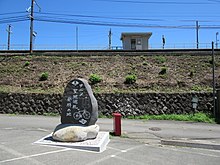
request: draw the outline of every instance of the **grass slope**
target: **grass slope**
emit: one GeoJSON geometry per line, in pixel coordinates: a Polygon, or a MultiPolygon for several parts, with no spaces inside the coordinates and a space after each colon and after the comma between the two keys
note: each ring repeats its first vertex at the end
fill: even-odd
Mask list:
{"type": "MultiPolygon", "coordinates": [[[[64,88],[69,81],[75,78],[83,78],[89,80],[91,75],[94,74],[100,77],[101,81],[92,85],[94,92],[99,93],[143,92],[174,92],[211,91],[212,87],[212,65],[211,56],[195,56],[191,55],[171,56],[120,56],[101,56],[90,56],[86,57],[78,56],[67,57],[53,56],[46,56],[0,57],[0,92],[15,92],[46,93],[63,93],[64,88]],[[124,83],[127,75],[132,75],[136,77],[134,83],[124,83]],[[45,79],[40,78],[46,73],[47,74],[45,79]]],[[[217,82],[219,82],[220,68],[220,59],[218,55],[216,58],[216,74],[217,82]]]]}

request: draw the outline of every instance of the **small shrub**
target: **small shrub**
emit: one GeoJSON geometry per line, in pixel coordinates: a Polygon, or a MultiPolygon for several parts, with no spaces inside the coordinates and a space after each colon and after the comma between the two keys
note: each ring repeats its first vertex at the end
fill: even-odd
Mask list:
{"type": "Polygon", "coordinates": [[[159,75],[165,75],[167,72],[167,67],[161,67],[161,72],[160,70],[159,75]]]}
{"type": "Polygon", "coordinates": [[[24,65],[26,67],[30,65],[30,62],[26,61],[24,65]]]}
{"type": "Polygon", "coordinates": [[[91,83],[92,84],[96,84],[102,81],[102,80],[101,76],[100,76],[96,74],[91,74],[89,78],[89,80],[91,83]]]}
{"type": "Polygon", "coordinates": [[[144,67],[145,66],[149,64],[147,62],[143,62],[144,67]]]}
{"type": "Polygon", "coordinates": [[[48,72],[43,72],[40,77],[39,80],[40,81],[46,81],[47,80],[49,75],[48,72]]]}
{"type": "Polygon", "coordinates": [[[163,56],[156,56],[155,59],[158,64],[162,64],[162,63],[166,62],[166,58],[163,56]]]}
{"type": "Polygon", "coordinates": [[[125,84],[134,84],[136,82],[137,78],[137,76],[133,74],[129,74],[131,75],[127,75],[125,78],[125,84]]]}

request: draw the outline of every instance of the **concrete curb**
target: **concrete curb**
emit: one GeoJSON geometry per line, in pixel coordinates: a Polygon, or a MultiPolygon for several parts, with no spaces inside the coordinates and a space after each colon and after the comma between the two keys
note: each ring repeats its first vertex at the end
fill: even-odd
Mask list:
{"type": "Polygon", "coordinates": [[[180,146],[185,147],[198,148],[207,149],[216,150],[220,150],[220,143],[211,143],[210,141],[196,140],[173,140],[161,139],[161,144],[164,145],[180,146]]]}

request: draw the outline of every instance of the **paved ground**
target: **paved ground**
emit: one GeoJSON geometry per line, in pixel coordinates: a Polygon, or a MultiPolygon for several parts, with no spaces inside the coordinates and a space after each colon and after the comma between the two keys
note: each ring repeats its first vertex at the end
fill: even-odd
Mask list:
{"type": "MultiPolygon", "coordinates": [[[[52,132],[56,125],[60,124],[60,117],[26,116],[16,116],[0,115],[0,164],[11,164],[22,165],[26,164],[30,165],[35,164],[57,165],[62,164],[87,165],[104,164],[118,164],[126,165],[130,164],[145,165],[153,165],[158,164],[171,165],[182,164],[205,165],[209,164],[216,165],[220,163],[220,150],[217,149],[220,144],[220,125],[199,123],[166,121],[148,121],[144,122],[139,120],[123,120],[122,123],[123,137],[111,137],[111,140],[106,149],[103,153],[97,153],[81,151],[71,149],[37,145],[32,143],[52,132]],[[161,139],[168,142],[176,143],[176,141],[183,141],[201,144],[206,144],[201,148],[178,147],[167,145],[161,145],[161,139]],[[210,149],[202,149],[213,145],[217,146],[216,148],[210,149]]],[[[112,119],[99,119],[97,124],[101,126],[101,131],[112,131],[112,119]]]]}

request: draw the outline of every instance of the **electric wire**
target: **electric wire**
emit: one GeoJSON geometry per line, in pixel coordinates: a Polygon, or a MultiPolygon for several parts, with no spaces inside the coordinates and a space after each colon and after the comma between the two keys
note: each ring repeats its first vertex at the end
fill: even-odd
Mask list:
{"type": "MultiPolygon", "coordinates": [[[[84,25],[104,26],[125,27],[130,27],[149,28],[155,28],[174,29],[195,29],[195,26],[193,25],[165,25],[149,24],[131,23],[112,22],[102,21],[81,20],[79,19],[69,19],[54,17],[39,17],[37,16],[33,19],[37,21],[47,22],[62,23],[84,25]]],[[[0,24],[6,23],[17,22],[25,21],[29,20],[28,16],[26,15],[17,17],[12,17],[4,18],[0,19],[0,24]]],[[[220,27],[220,25],[205,25],[201,26],[200,24],[200,29],[219,29],[220,27]]]]}
{"type": "MultiPolygon", "coordinates": [[[[194,19],[185,19],[187,20],[179,19],[173,19],[175,20],[169,19],[164,19],[152,18],[153,17],[155,16],[150,16],[151,18],[146,18],[128,17],[115,17],[105,16],[89,15],[71,14],[56,13],[46,12],[47,13],[43,12],[39,13],[35,13],[35,14],[44,16],[42,15],[48,16],[50,15],[55,16],[72,17],[86,18],[103,19],[123,20],[141,21],[153,21],[157,22],[168,21],[189,22],[193,22],[197,21],[204,22],[220,22],[220,20],[213,20],[213,21],[201,19],[197,20],[199,19],[192,20],[194,19]]],[[[216,15],[212,16],[210,16],[204,15],[206,16],[202,16],[202,18],[211,18],[215,17],[218,18],[220,17],[216,15]]],[[[166,17],[176,18],[181,17],[176,15],[168,16],[166,15],[166,17]]],[[[164,17],[164,14],[163,15],[164,17]]]]}
{"type": "Polygon", "coordinates": [[[75,17],[90,18],[95,18],[108,19],[123,20],[127,20],[142,21],[166,21],[162,19],[155,19],[139,18],[123,17],[113,17],[103,16],[87,15],[80,15],[76,14],[78,15],[72,14],[64,14],[50,13],[46,13],[42,12],[44,13],[40,12],[42,13],[38,13],[36,14],[45,15],[49,15],[60,16],[75,17]]]}
{"type": "Polygon", "coordinates": [[[3,15],[9,15],[20,14],[24,13],[23,14],[27,12],[21,11],[20,12],[16,12],[6,13],[1,13],[0,16],[3,15]]]}
{"type": "MultiPolygon", "coordinates": [[[[61,23],[76,24],[88,25],[101,26],[108,26],[125,27],[129,27],[150,28],[155,28],[176,29],[195,29],[195,25],[169,25],[153,24],[149,24],[150,21],[154,21],[163,22],[166,20],[160,19],[148,19],[134,18],[126,17],[128,18],[122,17],[114,17],[102,16],[88,15],[70,14],[66,14],[52,13],[46,12],[48,13],[34,13],[36,14],[34,18],[34,20],[38,21],[47,22],[61,23]],[[104,19],[125,20],[139,21],[140,22],[120,22],[104,21],[102,20],[104,19]],[[76,18],[93,18],[93,20],[83,19],[72,19],[73,17],[76,18]],[[149,22],[147,24],[143,22],[141,24],[140,21],[147,21],[149,22]],[[103,19],[99,20],[95,20],[97,19],[103,19]]],[[[0,18],[0,24],[15,22],[17,22],[26,21],[30,19],[29,15],[25,14],[26,15],[13,16],[0,18]]],[[[201,26],[200,24],[200,29],[219,29],[220,25],[207,25],[201,26]]],[[[7,15],[22,13],[26,13],[24,12],[15,12],[13,13],[5,13],[0,15],[7,15]]],[[[190,22],[194,22],[194,20],[185,20],[186,21],[185,22],[189,21],[190,22]]],[[[208,21],[206,22],[210,22],[212,21],[208,21]]],[[[185,21],[181,20],[179,21],[185,21]]]]}
{"type": "Polygon", "coordinates": [[[61,23],[75,24],[90,25],[103,26],[107,26],[124,27],[131,27],[148,28],[167,28],[174,29],[172,28],[185,29],[193,29],[196,27],[192,26],[185,26],[179,25],[181,26],[164,25],[157,25],[141,24],[124,23],[113,22],[109,22],[99,21],[101,22],[95,21],[88,21],[72,20],[67,20],[51,19],[45,18],[35,17],[35,20],[38,21],[48,22],[61,23]]]}
{"type": "Polygon", "coordinates": [[[94,0],[92,1],[107,2],[122,3],[128,3],[143,4],[160,4],[165,5],[169,4],[174,5],[202,5],[215,4],[215,3],[220,1],[214,0],[207,2],[185,2],[181,1],[183,2],[167,1],[140,1],[124,0],[94,0]]]}
{"type": "MultiPolygon", "coordinates": [[[[164,22],[166,21],[167,22],[171,20],[157,19],[147,19],[133,18],[117,17],[98,16],[92,15],[81,15],[69,14],[65,14],[49,13],[36,13],[39,15],[44,16],[48,18],[62,19],[66,20],[72,17],[86,18],[103,19],[107,19],[120,20],[124,20],[141,21],[150,21],[155,22],[153,21],[160,22],[164,22]],[[52,16],[56,16],[54,17],[50,17],[52,16]],[[51,16],[47,16],[50,15],[51,15],[51,16]]],[[[204,20],[197,19],[193,20],[176,20],[174,21],[183,22],[193,22],[197,21],[202,22],[220,22],[220,20],[211,21],[209,20],[204,20]]],[[[87,21],[86,19],[85,21],[87,21]]],[[[90,19],[89,21],[91,21],[90,19]]]]}
{"type": "Polygon", "coordinates": [[[0,20],[7,20],[14,19],[25,18],[26,17],[27,19],[28,15],[21,15],[23,16],[18,16],[8,17],[0,18],[0,20]]]}
{"type": "Polygon", "coordinates": [[[14,22],[18,22],[30,20],[29,19],[27,15],[22,15],[24,16],[17,16],[4,18],[0,18],[0,24],[5,24],[14,22]]]}
{"type": "Polygon", "coordinates": [[[77,19],[64,18],[60,17],[51,17],[49,16],[45,17],[41,17],[35,16],[35,21],[37,18],[37,20],[41,19],[48,20],[62,21],[71,22],[69,23],[73,22],[73,23],[77,22],[88,23],[107,24],[118,24],[122,25],[120,24],[133,25],[140,25],[142,24],[132,23],[128,23],[114,22],[110,22],[94,20],[89,20],[85,19],[87,20],[77,19]]]}
{"type": "MultiPolygon", "coordinates": [[[[51,13],[47,15],[53,15],[51,16],[35,16],[35,20],[39,21],[50,22],[61,23],[78,24],[89,25],[104,26],[108,26],[127,27],[131,27],[150,28],[161,28],[180,29],[195,29],[195,25],[161,25],[161,23],[159,24],[149,24],[149,21],[148,24],[141,22],[143,23],[138,22],[134,23],[135,22],[112,22],[100,20],[94,20],[96,19],[90,20],[75,19],[64,17],[62,17],[63,16],[68,16],[65,14],[57,14],[51,13]],[[61,17],[58,17],[56,16],[62,16],[61,17]]],[[[215,25],[217,26],[212,25],[212,26],[203,27],[206,28],[216,28],[216,29],[220,27],[220,25],[215,25]]],[[[83,15],[79,15],[86,18],[89,16],[87,16],[83,15]]],[[[69,16],[78,16],[78,15],[67,15],[69,16]]],[[[200,28],[203,28],[201,25],[200,24],[200,28]]],[[[91,17],[95,17],[97,16],[93,16],[91,17]]],[[[196,22],[194,21],[193,21],[191,22],[196,22]]],[[[98,18],[100,18],[99,16],[98,18]]]]}
{"type": "MultiPolygon", "coordinates": [[[[121,17],[103,16],[91,15],[73,14],[65,14],[59,13],[43,12],[37,12],[33,14],[40,15],[46,17],[52,16],[56,16],[56,18],[64,19],[68,19],[70,17],[88,18],[97,19],[105,19],[122,20],[128,20],[137,21],[141,21],[164,22],[172,21],[185,22],[193,22],[197,21],[202,22],[220,22],[220,20],[215,20],[209,21],[211,20],[197,19],[193,19],[179,20],[173,19],[175,20],[165,19],[148,18],[144,18],[126,17],[121,17]]],[[[13,14],[22,13],[26,13],[24,12],[16,12],[12,13],[5,13],[1,15],[13,14]]],[[[1,18],[1,16],[0,14],[0,19],[9,19],[13,17],[1,18]]],[[[217,17],[216,14],[215,17],[217,17]]],[[[15,16],[18,17],[20,16],[15,16]]],[[[151,15],[150,17],[152,17],[151,15]]],[[[173,15],[172,17],[174,17],[173,15]]]]}
{"type": "Polygon", "coordinates": [[[220,0],[207,0],[213,2],[220,3],[220,0]]]}
{"type": "Polygon", "coordinates": [[[6,24],[18,22],[21,22],[29,20],[30,19],[13,19],[15,20],[5,21],[0,21],[0,24],[6,24]]]}

